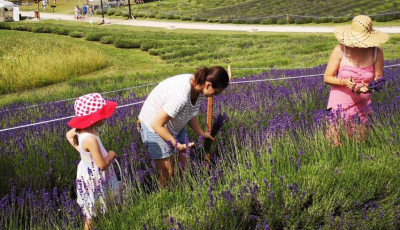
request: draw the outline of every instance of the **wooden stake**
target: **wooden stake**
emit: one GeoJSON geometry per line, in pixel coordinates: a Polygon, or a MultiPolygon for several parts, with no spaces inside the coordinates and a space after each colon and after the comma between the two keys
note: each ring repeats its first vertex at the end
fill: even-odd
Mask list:
{"type": "MultiPolygon", "coordinates": [[[[213,103],[213,99],[212,97],[208,97],[207,114],[207,132],[211,132],[212,124],[212,113],[213,103]]],[[[211,153],[207,152],[205,158],[206,167],[206,171],[208,172],[210,171],[210,167],[211,153]]]]}
{"type": "Polygon", "coordinates": [[[232,81],[232,69],[230,63],[228,66],[228,71],[229,81],[232,81]]]}

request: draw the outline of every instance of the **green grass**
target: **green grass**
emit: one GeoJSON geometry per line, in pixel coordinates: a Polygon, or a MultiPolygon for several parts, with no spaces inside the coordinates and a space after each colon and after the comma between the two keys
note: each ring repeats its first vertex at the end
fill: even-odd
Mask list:
{"type": "Polygon", "coordinates": [[[61,37],[55,39],[44,34],[34,33],[30,35],[30,39],[25,38],[27,32],[21,32],[11,33],[7,31],[0,31],[0,36],[5,36],[0,45],[0,50],[7,51],[2,53],[0,61],[0,94],[4,95],[8,93],[21,91],[34,88],[38,88],[64,81],[101,69],[106,65],[106,57],[97,49],[92,47],[88,44],[83,43],[76,40],[72,40],[66,37],[61,37]]]}
{"type": "MultiPolygon", "coordinates": [[[[72,35],[78,33],[84,38],[74,38],[67,35],[46,34],[49,40],[67,40],[85,47],[89,46],[105,56],[106,66],[100,70],[78,76],[58,84],[17,93],[0,96],[1,105],[19,101],[24,102],[55,100],[69,98],[95,91],[100,92],[117,89],[160,80],[175,74],[194,72],[196,68],[203,66],[220,65],[226,67],[230,63],[233,68],[233,76],[238,77],[263,71],[261,70],[252,70],[234,69],[242,67],[305,68],[325,64],[333,47],[338,43],[332,34],[264,33],[182,30],[163,30],[152,28],[147,28],[113,25],[105,27],[79,22],[63,22],[48,20],[50,21],[10,23],[4,24],[20,30],[29,30],[40,27],[46,28],[55,33],[72,35]],[[120,41],[132,44],[137,44],[135,49],[124,49],[116,48],[114,42],[120,41]],[[108,40],[107,45],[97,41],[86,41],[90,38],[101,41],[103,37],[108,40]],[[83,82],[86,87],[75,87],[83,82]]],[[[385,50],[385,59],[399,59],[400,43],[400,35],[390,35],[391,39],[381,47],[385,50]]],[[[40,43],[40,35],[35,35],[30,32],[2,31],[3,35],[10,35],[26,39],[33,43],[40,43]]]]}

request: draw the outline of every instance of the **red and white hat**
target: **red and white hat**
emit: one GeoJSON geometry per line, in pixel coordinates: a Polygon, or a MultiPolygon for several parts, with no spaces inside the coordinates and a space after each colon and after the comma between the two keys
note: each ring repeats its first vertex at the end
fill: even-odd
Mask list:
{"type": "Polygon", "coordinates": [[[104,100],[100,94],[96,93],[91,93],[93,94],[88,94],[77,98],[74,105],[75,113],[75,117],[68,122],[67,124],[73,128],[82,129],[89,127],[100,120],[105,119],[111,117],[114,112],[116,108],[117,104],[116,102],[108,101],[104,100]]]}

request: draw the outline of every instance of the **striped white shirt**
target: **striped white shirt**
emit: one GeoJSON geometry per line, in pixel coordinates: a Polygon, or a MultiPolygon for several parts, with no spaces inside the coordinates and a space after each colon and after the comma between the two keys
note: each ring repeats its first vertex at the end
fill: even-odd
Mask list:
{"type": "Polygon", "coordinates": [[[190,81],[194,76],[191,74],[183,74],[174,76],[163,81],[156,86],[147,98],[138,117],[141,121],[151,132],[156,132],[151,128],[151,124],[159,112],[163,109],[172,118],[166,123],[165,127],[173,134],[178,134],[181,129],[194,117],[199,113],[200,103],[204,98],[203,94],[200,94],[195,105],[192,105],[190,98],[191,85],[190,81]]]}

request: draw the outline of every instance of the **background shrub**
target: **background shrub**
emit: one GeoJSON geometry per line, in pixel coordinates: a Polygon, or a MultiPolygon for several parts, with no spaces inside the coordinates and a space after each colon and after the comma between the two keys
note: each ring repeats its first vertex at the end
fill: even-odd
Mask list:
{"type": "MultiPolygon", "coordinates": [[[[124,17],[128,17],[129,15],[129,11],[122,11],[122,16],[124,17]]],[[[135,15],[134,17],[136,17],[135,15]]]]}
{"type": "Polygon", "coordinates": [[[285,18],[281,18],[277,19],[276,23],[279,24],[286,24],[287,23],[287,19],[285,18]]]}
{"type": "Polygon", "coordinates": [[[140,42],[137,40],[126,38],[119,38],[114,41],[114,43],[115,47],[120,48],[140,48],[141,46],[140,42]]]}
{"type": "Polygon", "coordinates": [[[53,31],[53,33],[60,35],[68,35],[70,32],[70,30],[66,28],[54,28],[53,31]]]}
{"type": "Polygon", "coordinates": [[[105,36],[100,38],[100,43],[105,44],[112,44],[114,41],[115,40],[113,36],[105,36]]]}
{"type": "Polygon", "coordinates": [[[262,19],[261,24],[276,24],[277,23],[277,19],[275,18],[268,18],[263,20],[262,19]]]}
{"type": "Polygon", "coordinates": [[[101,38],[108,35],[109,34],[101,33],[90,33],[85,36],[85,40],[90,41],[100,41],[101,38]]]}
{"type": "Polygon", "coordinates": [[[9,30],[11,29],[11,26],[8,24],[4,22],[0,22],[0,29],[9,30]]]}
{"type": "Polygon", "coordinates": [[[84,32],[78,31],[73,31],[69,33],[69,36],[77,38],[81,38],[85,36],[84,32]]]}
{"type": "Polygon", "coordinates": [[[122,16],[123,12],[120,8],[119,10],[116,11],[114,15],[117,16],[122,16]]]}
{"type": "Polygon", "coordinates": [[[181,16],[181,20],[186,21],[187,21],[191,20],[191,17],[185,16],[181,16]]]}
{"type": "Polygon", "coordinates": [[[321,23],[326,23],[331,21],[331,19],[330,18],[326,18],[322,17],[323,18],[316,18],[315,17],[314,22],[318,24],[321,23]]]}
{"type": "Polygon", "coordinates": [[[50,27],[38,26],[36,26],[32,28],[31,31],[37,33],[52,33],[52,28],[50,27]]]}
{"type": "Polygon", "coordinates": [[[114,8],[111,8],[107,9],[107,14],[110,15],[114,15],[116,13],[116,9],[114,8]]]}
{"type": "Polygon", "coordinates": [[[31,31],[31,27],[30,29],[29,27],[25,25],[15,24],[16,25],[11,25],[11,29],[13,30],[24,31],[31,31]]]}

